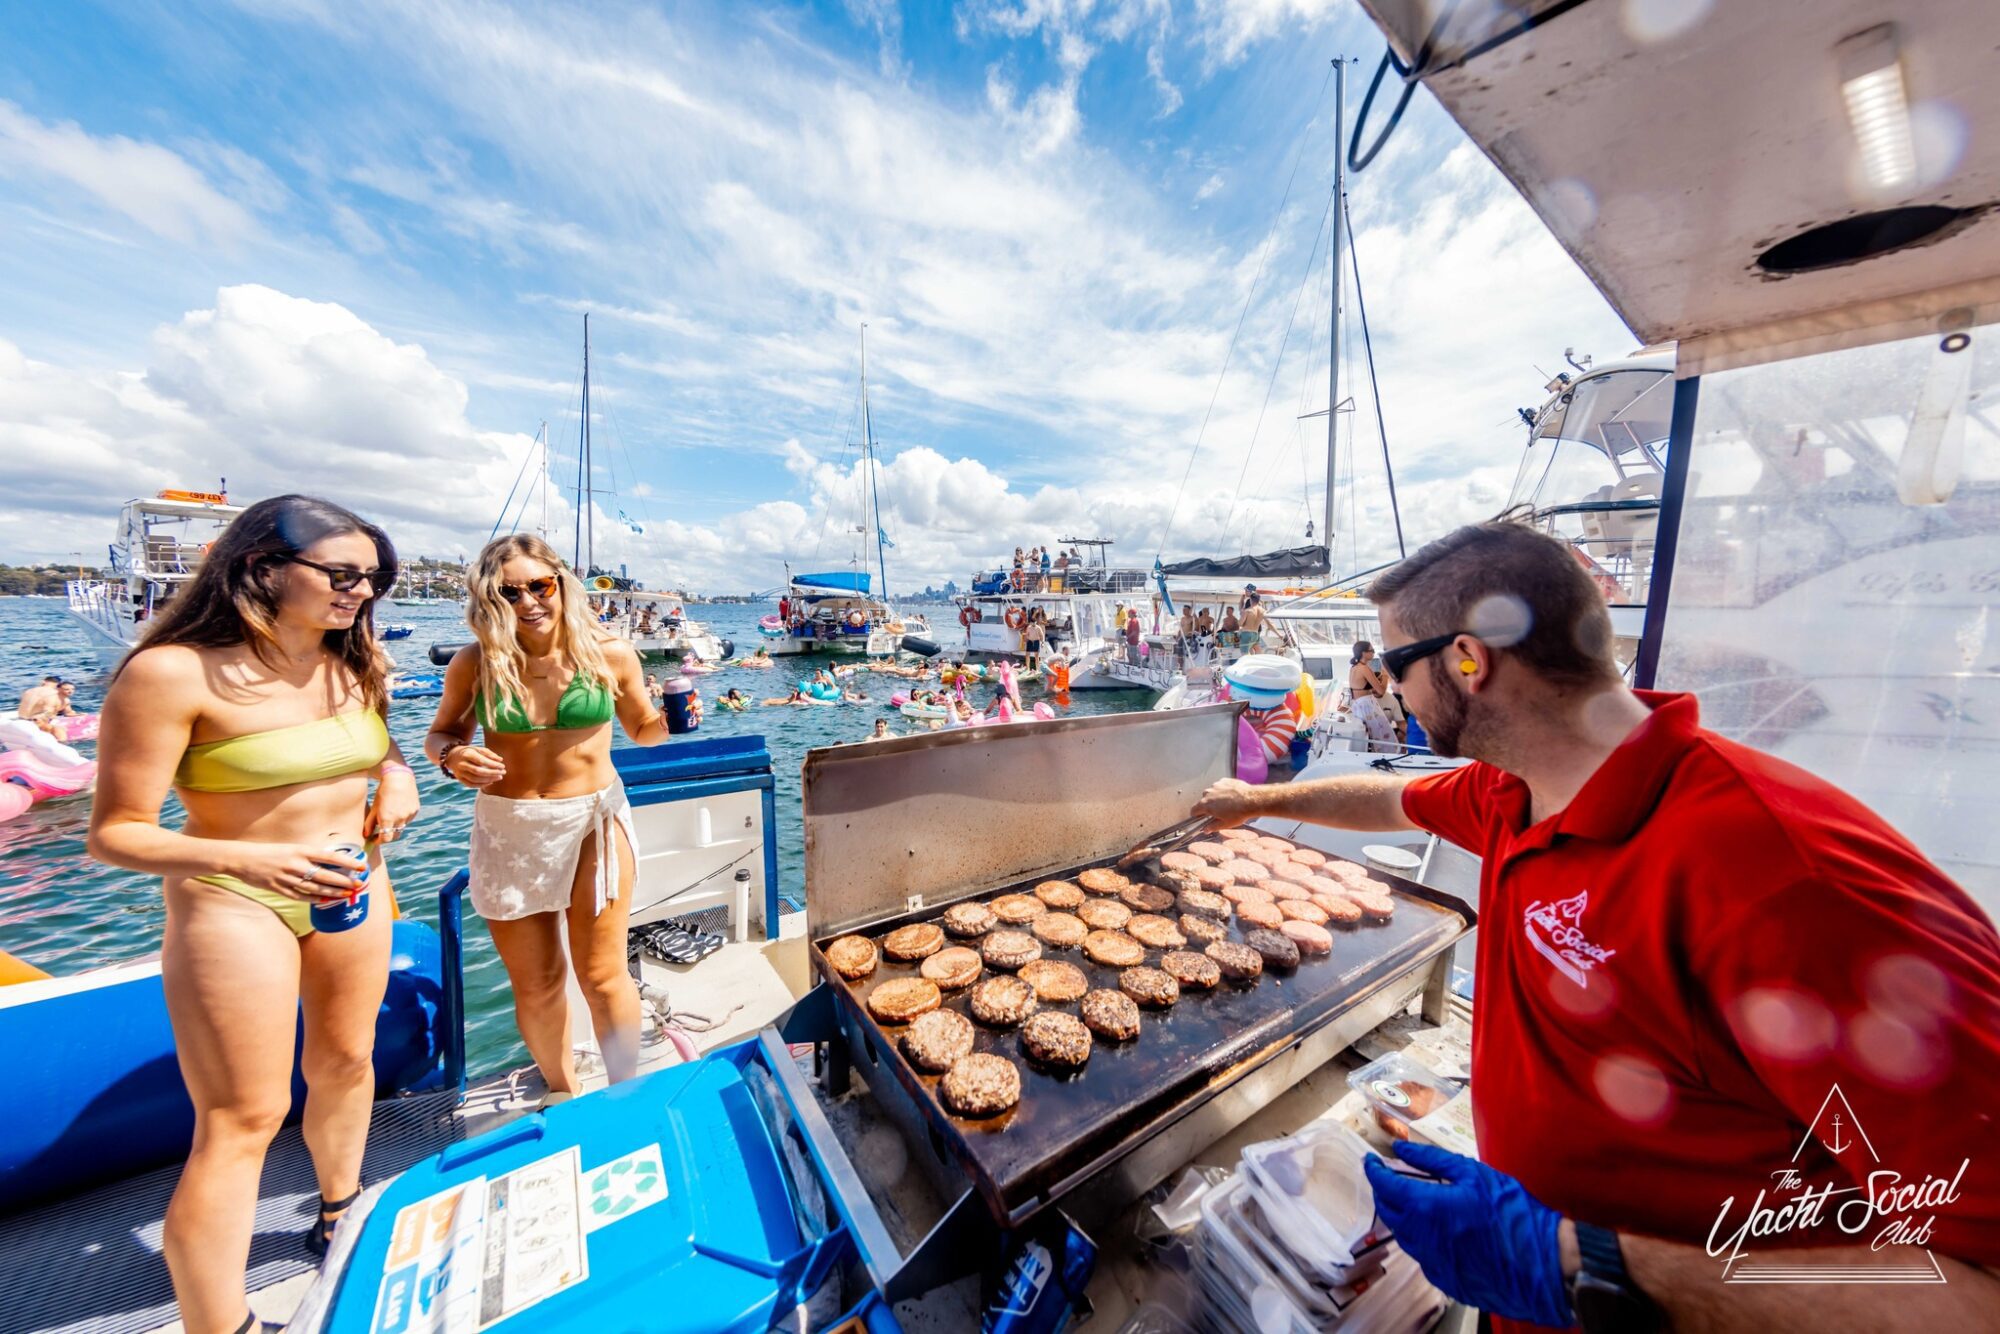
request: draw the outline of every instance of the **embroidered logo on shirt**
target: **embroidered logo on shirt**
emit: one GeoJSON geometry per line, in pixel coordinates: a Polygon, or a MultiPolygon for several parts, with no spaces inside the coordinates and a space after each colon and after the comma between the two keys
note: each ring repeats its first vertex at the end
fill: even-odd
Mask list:
{"type": "Polygon", "coordinates": [[[1548,902],[1538,900],[1530,904],[1524,914],[1524,928],[1530,944],[1578,987],[1587,987],[1589,972],[1615,955],[1616,951],[1595,945],[1584,936],[1578,925],[1589,899],[1589,891],[1585,890],[1568,899],[1548,902]]]}

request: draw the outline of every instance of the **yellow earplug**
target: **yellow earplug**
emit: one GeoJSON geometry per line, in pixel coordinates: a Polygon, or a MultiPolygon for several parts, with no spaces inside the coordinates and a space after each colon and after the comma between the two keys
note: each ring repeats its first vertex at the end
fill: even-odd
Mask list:
{"type": "Polygon", "coordinates": [[[1475,673],[1478,669],[1478,664],[1473,660],[1468,658],[1460,660],[1459,669],[1462,674],[1470,675],[1475,673]]]}

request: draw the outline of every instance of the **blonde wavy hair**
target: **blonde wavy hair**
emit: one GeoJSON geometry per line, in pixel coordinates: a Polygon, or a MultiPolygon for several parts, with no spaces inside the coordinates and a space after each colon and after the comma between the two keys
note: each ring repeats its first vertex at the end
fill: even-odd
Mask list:
{"type": "Polygon", "coordinates": [[[526,655],[518,642],[515,609],[500,596],[503,566],[513,558],[524,557],[550,567],[560,583],[561,603],[556,639],[558,653],[567,658],[575,673],[598,682],[616,698],[620,688],[604,651],[604,638],[590,613],[587,589],[548,543],[534,534],[518,533],[491,541],[480,553],[468,575],[467,620],[480,649],[476,691],[486,717],[497,718],[507,699],[526,701],[526,655]]]}

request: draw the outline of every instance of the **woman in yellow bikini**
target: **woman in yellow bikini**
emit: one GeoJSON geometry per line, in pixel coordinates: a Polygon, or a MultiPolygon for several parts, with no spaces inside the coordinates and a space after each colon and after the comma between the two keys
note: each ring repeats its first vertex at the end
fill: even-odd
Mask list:
{"type": "Polygon", "coordinates": [[[613,717],[641,747],[666,744],[668,726],[646,691],[639,657],[629,644],[596,627],[583,586],[546,541],[520,533],[488,544],[468,575],[467,617],[478,643],[459,651],[448,668],[425,751],[453,779],[477,790],[470,856],[472,902],[485,919],[514,989],[516,1022],[553,1103],[579,1090],[569,1037],[564,934],[610,1080],[617,1083],[636,1074],[641,1019],[636,985],[628,971],[626,936],[637,854],[628,802],[611,760],[613,717]],[[476,726],[484,744],[471,744],[476,726]]]}
{"type": "Polygon", "coordinates": [[[323,1254],[332,1225],[356,1193],[373,1098],[372,1045],[388,973],[392,899],[378,844],[395,840],[419,811],[416,781],[385,730],[386,668],[371,627],[372,599],[395,581],[396,556],[384,532],[341,507],[304,496],[280,496],[249,507],[212,546],[193,581],[148,623],[142,644],[124,661],[104,702],[89,850],[98,860],[162,877],[167,914],[161,973],[180,1066],[197,1114],[193,1146],[165,1219],[163,1246],[185,1327],[192,1334],[229,1334],[257,1328],[243,1295],[263,1155],[290,1108],[296,1016],[304,1003],[305,1134],[323,1199],[307,1245],[323,1254]],[[322,934],[310,922],[311,905],[351,895],[363,870],[373,910],[354,928],[322,934]],[[188,814],[179,832],[160,827],[160,808],[171,787],[188,814]],[[367,845],[366,862],[328,850],[341,842],[367,845]]]}

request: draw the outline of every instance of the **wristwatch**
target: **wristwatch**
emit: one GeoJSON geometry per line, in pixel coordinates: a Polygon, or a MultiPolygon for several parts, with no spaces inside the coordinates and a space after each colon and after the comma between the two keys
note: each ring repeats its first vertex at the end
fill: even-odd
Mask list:
{"type": "Polygon", "coordinates": [[[1664,1311],[1633,1282],[1625,1266],[1616,1232],[1579,1221],[1574,1223],[1580,1259],[1579,1269],[1570,1284],[1570,1299],[1577,1322],[1587,1334],[1652,1334],[1665,1328],[1664,1311]]]}

